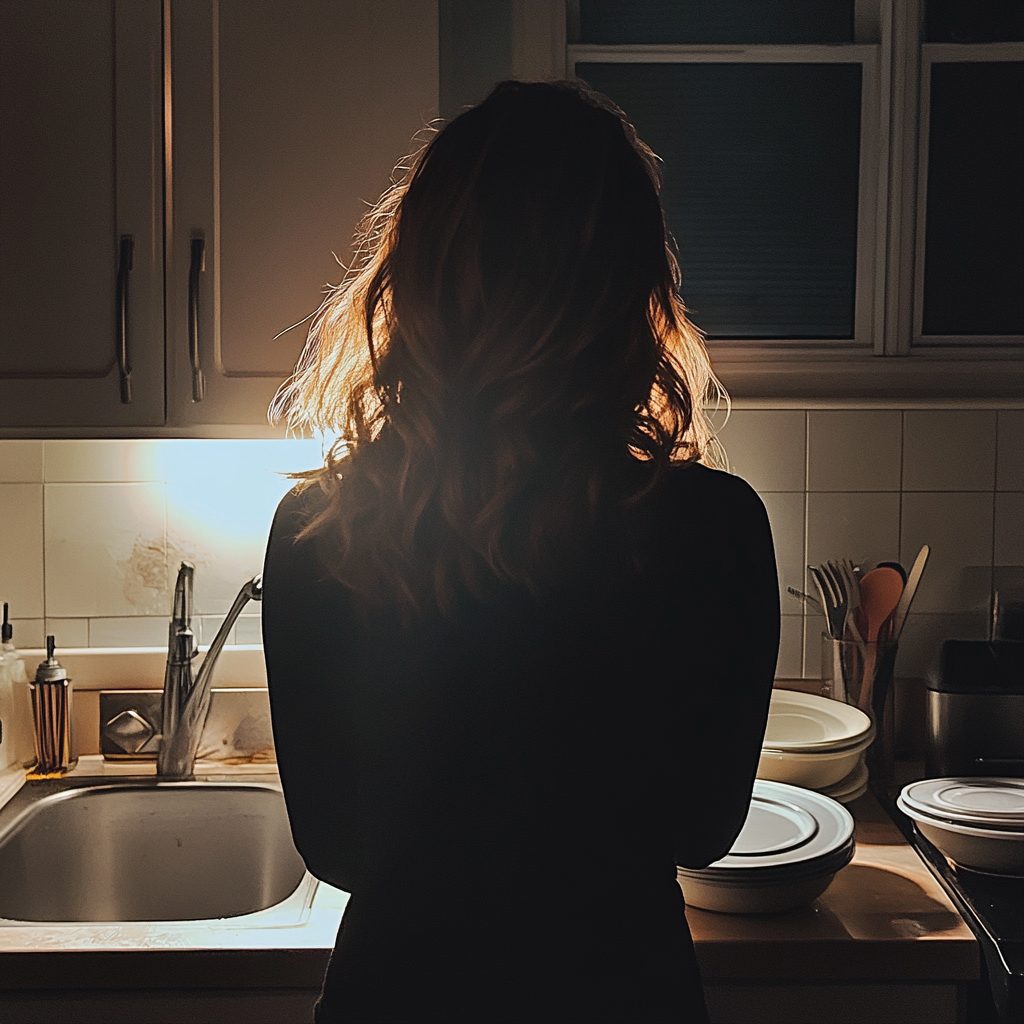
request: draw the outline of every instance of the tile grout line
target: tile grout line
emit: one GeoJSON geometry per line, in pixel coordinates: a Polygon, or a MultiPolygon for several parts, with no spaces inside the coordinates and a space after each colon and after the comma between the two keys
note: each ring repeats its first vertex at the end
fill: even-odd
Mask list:
{"type": "Polygon", "coordinates": [[[45,440],[42,445],[41,456],[41,521],[40,525],[42,554],[41,560],[42,576],[41,582],[43,601],[43,644],[47,635],[48,607],[48,598],[46,581],[47,577],[46,572],[47,545],[46,540],[46,509],[47,487],[46,458],[47,445],[45,440]]]}
{"type": "Polygon", "coordinates": [[[991,524],[991,556],[989,576],[989,641],[995,640],[995,618],[997,609],[996,600],[996,550],[997,504],[999,463],[1000,411],[996,410],[996,427],[994,441],[991,524]]]}
{"type": "MultiPolygon", "coordinates": [[[[810,410],[804,409],[804,476],[803,499],[803,527],[801,569],[801,589],[807,590],[807,570],[809,518],[809,422],[810,410]]],[[[807,677],[807,650],[808,610],[805,603],[802,608],[800,642],[800,675],[802,679],[807,677]]]]}
{"type": "Polygon", "coordinates": [[[900,410],[900,443],[899,464],[900,469],[899,478],[899,495],[897,524],[898,528],[897,545],[897,558],[901,565],[905,565],[903,551],[903,502],[905,475],[905,436],[906,410],[900,410]]]}

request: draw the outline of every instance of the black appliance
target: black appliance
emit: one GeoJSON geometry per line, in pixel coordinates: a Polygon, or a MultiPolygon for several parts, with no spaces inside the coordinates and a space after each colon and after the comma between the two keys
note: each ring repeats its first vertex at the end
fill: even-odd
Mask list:
{"type": "Polygon", "coordinates": [[[967,1024],[1020,1024],[1024,1019],[1024,878],[976,872],[952,864],[924,837],[914,829],[911,821],[890,804],[891,813],[940,882],[978,939],[983,957],[984,977],[982,986],[972,995],[966,1016],[967,1024]]]}
{"type": "Polygon", "coordinates": [[[1013,640],[974,641],[968,640],[947,640],[942,645],[937,666],[928,676],[926,777],[982,776],[1024,777],[1024,642],[1013,640]]]}

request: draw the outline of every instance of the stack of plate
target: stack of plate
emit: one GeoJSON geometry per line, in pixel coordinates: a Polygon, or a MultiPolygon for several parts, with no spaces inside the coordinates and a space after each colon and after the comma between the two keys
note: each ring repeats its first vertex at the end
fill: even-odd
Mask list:
{"type": "Polygon", "coordinates": [[[931,779],[910,784],[903,788],[896,805],[913,820],[918,830],[945,855],[957,863],[975,870],[1003,874],[1024,875],[1024,780],[1011,778],[964,777],[931,779]]]}
{"type": "Polygon", "coordinates": [[[875,736],[875,727],[868,715],[851,705],[807,693],[777,689],[772,692],[768,721],[757,772],[759,778],[815,789],[841,802],[848,802],[863,794],[867,785],[867,770],[864,763],[864,755],[875,736]]]}
{"type": "Polygon", "coordinates": [[[678,876],[688,905],[725,913],[756,913],[788,910],[812,901],[827,888],[836,872],[850,861],[854,852],[853,818],[843,806],[821,794],[776,782],[757,780],[745,825],[727,856],[704,869],[678,868],[678,876]]]}

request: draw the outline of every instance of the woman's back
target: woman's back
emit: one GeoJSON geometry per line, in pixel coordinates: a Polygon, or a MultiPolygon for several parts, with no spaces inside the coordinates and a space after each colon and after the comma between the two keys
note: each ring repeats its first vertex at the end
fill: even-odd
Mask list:
{"type": "MultiPolygon", "coordinates": [[[[770,534],[762,504],[742,481],[695,465],[672,470],[645,499],[596,523],[577,574],[535,596],[511,585],[481,601],[460,590],[451,612],[428,611],[411,617],[364,600],[329,575],[316,537],[294,540],[326,500],[315,486],[285,500],[274,525],[264,577],[264,631],[279,760],[296,841],[312,873],[353,893],[327,982],[321,1018],[360,1021],[700,1021],[700,988],[675,877],[675,864],[702,865],[726,853],[745,816],[771,684],[778,638],[778,599],[770,534]]],[[[622,472],[643,476],[651,468],[629,459],[622,472]]]]}

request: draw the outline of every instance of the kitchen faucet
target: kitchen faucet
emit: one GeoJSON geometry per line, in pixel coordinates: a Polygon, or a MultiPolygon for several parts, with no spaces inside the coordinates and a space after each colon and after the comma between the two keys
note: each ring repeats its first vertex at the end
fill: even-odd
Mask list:
{"type": "Polygon", "coordinates": [[[195,566],[184,560],[179,567],[175,588],[162,699],[162,732],[157,761],[157,775],[166,779],[183,780],[191,777],[200,738],[209,711],[212,673],[215,665],[231,629],[245,605],[251,600],[259,601],[262,597],[262,578],[259,574],[246,582],[237,595],[209,649],[197,675],[193,680],[192,662],[198,652],[191,626],[195,566]]]}

